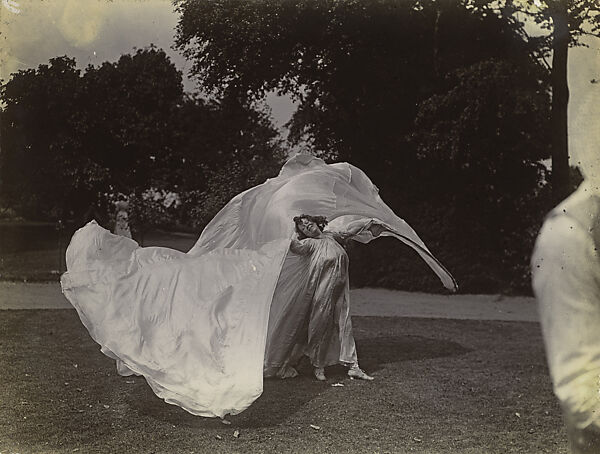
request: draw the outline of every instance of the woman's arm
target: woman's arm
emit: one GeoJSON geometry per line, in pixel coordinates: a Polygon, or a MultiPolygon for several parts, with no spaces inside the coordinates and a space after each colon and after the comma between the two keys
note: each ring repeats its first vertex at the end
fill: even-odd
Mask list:
{"type": "Polygon", "coordinates": [[[365,231],[370,231],[374,238],[378,236],[387,229],[376,220],[372,219],[365,220],[364,218],[360,220],[354,221],[348,224],[345,231],[339,232],[331,232],[334,236],[339,242],[345,242],[355,236],[365,231]]]}
{"type": "Polygon", "coordinates": [[[290,249],[294,254],[301,255],[307,255],[311,253],[313,249],[313,245],[311,239],[299,240],[292,238],[290,245],[290,249]]]}

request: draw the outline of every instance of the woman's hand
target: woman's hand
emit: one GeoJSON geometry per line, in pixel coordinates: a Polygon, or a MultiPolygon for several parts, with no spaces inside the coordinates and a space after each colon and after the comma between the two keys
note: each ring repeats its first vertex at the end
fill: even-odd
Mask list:
{"type": "Polygon", "coordinates": [[[370,219],[366,223],[364,219],[360,219],[362,220],[354,221],[347,225],[346,232],[345,231],[346,236],[351,236],[358,235],[365,231],[370,231],[374,238],[376,237],[388,229],[378,221],[374,219],[370,219]]]}

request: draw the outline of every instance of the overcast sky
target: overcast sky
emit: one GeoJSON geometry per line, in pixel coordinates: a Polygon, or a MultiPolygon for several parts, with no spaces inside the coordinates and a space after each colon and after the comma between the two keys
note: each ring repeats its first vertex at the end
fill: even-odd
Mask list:
{"type": "MultiPolygon", "coordinates": [[[[53,57],[64,55],[74,57],[82,68],[90,64],[99,64],[105,61],[116,61],[120,55],[153,44],[165,50],[176,65],[184,74],[184,86],[187,91],[193,90],[194,83],[185,77],[189,64],[172,48],[174,31],[178,19],[170,0],[1,0],[1,40],[0,78],[7,80],[12,72],[22,69],[36,67],[53,57]]],[[[578,48],[570,50],[569,65],[569,83],[571,91],[570,114],[570,149],[573,162],[600,155],[600,82],[592,84],[592,80],[600,80],[600,40],[593,38],[587,40],[591,48],[578,48]]],[[[268,101],[272,111],[275,124],[280,127],[290,118],[294,108],[288,99],[271,96],[268,101]]]]}

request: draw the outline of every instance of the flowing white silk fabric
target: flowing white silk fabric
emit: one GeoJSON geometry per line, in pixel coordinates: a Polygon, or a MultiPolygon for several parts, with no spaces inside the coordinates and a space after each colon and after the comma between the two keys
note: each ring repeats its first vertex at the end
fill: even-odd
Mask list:
{"type": "MultiPolygon", "coordinates": [[[[393,236],[415,249],[438,275],[447,289],[456,290],[455,280],[431,254],[415,232],[382,201],[376,188],[360,169],[345,163],[327,165],[319,159],[303,154],[292,157],[285,165],[278,176],[233,198],[206,227],[195,246],[187,253],[158,247],[140,248],[134,240],[114,235],[92,222],[76,232],[67,250],[67,272],[60,278],[64,294],[77,310],[84,325],[105,354],[116,360],[119,372],[124,375],[133,373],[143,375],[158,396],[196,415],[212,417],[240,413],[262,394],[263,366],[268,327],[280,317],[285,316],[285,304],[302,283],[301,260],[287,251],[294,232],[293,216],[303,213],[325,216],[332,221],[330,227],[343,232],[350,223],[362,222],[366,226],[373,218],[385,228],[383,235],[393,236]],[[277,301],[272,304],[275,287],[279,288],[277,301]]],[[[375,237],[368,231],[364,231],[355,238],[366,243],[375,237]]]]}
{"type": "MultiPolygon", "coordinates": [[[[378,190],[363,171],[347,163],[325,164],[322,160],[307,154],[297,154],[283,166],[279,176],[246,191],[233,198],[206,227],[198,241],[188,254],[195,255],[217,248],[241,248],[256,249],[273,240],[292,237],[295,228],[290,219],[299,214],[323,215],[330,221],[328,228],[333,231],[345,231],[350,224],[357,221],[374,219],[386,228],[381,235],[394,237],[415,249],[438,276],[446,288],[452,291],[457,289],[456,281],[433,255],[411,227],[385,204],[379,195],[378,190]]],[[[369,231],[365,231],[353,239],[365,243],[375,239],[369,231]]]]}

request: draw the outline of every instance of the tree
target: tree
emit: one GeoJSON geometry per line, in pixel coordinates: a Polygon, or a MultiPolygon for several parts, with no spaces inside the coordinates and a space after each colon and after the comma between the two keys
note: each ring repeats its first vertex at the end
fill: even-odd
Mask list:
{"type": "Polygon", "coordinates": [[[537,23],[546,28],[551,28],[552,68],[552,131],[553,192],[555,201],[563,200],[570,192],[570,173],[568,147],[568,123],[567,116],[569,95],[567,78],[568,46],[579,45],[581,36],[587,33],[600,37],[600,4],[593,0],[544,0],[545,4],[534,17],[537,23]],[[585,31],[588,26],[590,31],[585,31]]]}
{"type": "Polygon", "coordinates": [[[4,203],[17,208],[20,213],[34,219],[49,216],[58,217],[62,208],[61,200],[65,200],[72,191],[89,191],[100,181],[106,177],[105,169],[98,166],[85,155],[77,133],[84,122],[81,121],[80,71],[76,69],[74,60],[66,57],[57,57],[50,60],[49,64],[15,73],[8,82],[2,85],[0,95],[5,107],[2,111],[1,124],[1,137],[0,174],[4,203]]]}
{"type": "Polygon", "coordinates": [[[151,185],[151,181],[169,178],[172,162],[169,158],[175,130],[175,112],[183,99],[181,75],[162,50],[151,47],[122,57],[115,63],[107,62],[97,68],[89,66],[83,74],[77,69],[75,60],[67,57],[52,58],[49,64],[13,74],[8,82],[2,85],[2,100],[6,107],[2,110],[2,152],[0,163],[3,197],[28,218],[63,218],[68,210],[81,211],[88,207],[100,192],[113,191],[129,192],[134,188],[151,185]]]}
{"type": "Polygon", "coordinates": [[[180,165],[172,159],[177,127],[177,112],[184,98],[181,74],[163,50],[152,47],[139,49],[133,55],[125,54],[115,63],[106,62],[98,67],[88,66],[82,80],[82,90],[85,95],[86,128],[84,137],[85,149],[101,165],[110,169],[111,179],[110,183],[117,191],[126,192],[155,185],[175,185],[174,170],[180,165]]]}
{"type": "MultiPolygon", "coordinates": [[[[386,201],[421,232],[431,235],[425,239],[459,276],[465,290],[503,290],[527,265],[527,242],[514,242],[506,249],[518,227],[509,225],[530,207],[532,197],[539,194],[543,171],[539,161],[550,156],[546,138],[549,96],[547,75],[536,53],[538,43],[527,39],[517,23],[467,1],[305,0],[239,2],[234,0],[180,0],[176,3],[181,16],[177,30],[177,45],[193,63],[192,70],[203,90],[219,95],[260,100],[267,91],[274,90],[293,95],[300,105],[290,124],[292,142],[309,136],[317,153],[329,160],[349,161],[363,169],[376,183],[386,201]],[[518,254],[519,268],[504,265],[515,258],[518,254]],[[475,245],[476,257],[466,253],[475,245]],[[485,261],[486,273],[480,272],[485,261]]],[[[360,253],[360,260],[350,261],[360,268],[360,284],[387,285],[401,281],[409,268],[398,265],[398,254],[376,244],[360,253]]],[[[522,221],[535,228],[542,215],[536,211],[522,221]]]]}
{"type": "Polygon", "coordinates": [[[552,96],[552,141],[551,145],[552,153],[552,174],[553,196],[555,202],[562,200],[571,192],[568,141],[568,120],[567,116],[569,96],[567,76],[568,47],[582,45],[581,37],[585,35],[600,37],[600,4],[595,0],[525,0],[517,2],[513,0],[505,0],[500,3],[502,14],[520,24],[515,13],[520,12],[531,18],[544,29],[549,30],[551,34],[545,39],[539,39],[538,43],[542,54],[552,53],[551,74],[552,96]]]}
{"type": "Polygon", "coordinates": [[[55,219],[89,211],[94,202],[109,205],[113,195],[121,192],[130,196],[132,207],[144,206],[144,210],[136,209],[138,219],[150,225],[184,221],[201,225],[234,194],[275,174],[283,161],[283,151],[266,112],[234,97],[225,98],[217,102],[183,94],[181,75],[163,51],[152,46],[123,56],[116,62],[105,62],[98,67],[88,66],[83,72],[76,68],[76,61],[65,56],[50,60],[50,64],[14,74],[2,87],[1,138],[0,170],[2,203],[28,218],[55,219]],[[182,200],[181,208],[164,211],[158,203],[147,204],[147,194],[177,194],[182,200]]]}
{"type": "Polygon", "coordinates": [[[178,0],[176,4],[181,16],[177,29],[177,45],[192,62],[192,71],[205,91],[222,96],[227,94],[259,100],[270,89],[293,95],[300,105],[291,122],[291,139],[297,142],[309,134],[317,152],[328,159],[348,160],[361,167],[385,189],[396,186],[400,178],[409,186],[414,152],[405,139],[412,130],[418,103],[435,93],[447,72],[490,58],[509,59],[526,66],[536,64],[530,57],[531,49],[508,21],[497,16],[467,9],[462,2],[371,0],[360,1],[306,0],[240,2],[233,0],[178,0]],[[390,178],[390,166],[403,175],[390,178]]]}
{"type": "Polygon", "coordinates": [[[445,175],[446,179],[439,188],[452,188],[451,191],[422,188],[425,198],[438,200],[454,209],[443,217],[448,224],[447,235],[459,242],[466,240],[459,248],[469,248],[472,254],[485,259],[488,269],[507,276],[519,287],[528,282],[528,258],[541,220],[550,206],[540,197],[548,170],[541,162],[547,156],[549,105],[544,73],[540,67],[531,75],[530,70],[506,61],[488,60],[457,71],[447,77],[448,90],[432,97],[420,104],[414,132],[412,136],[422,166],[418,173],[424,179],[445,175]],[[470,231],[468,236],[460,235],[463,230],[470,231]]]}
{"type": "Polygon", "coordinates": [[[226,98],[219,102],[206,100],[196,96],[187,98],[179,112],[179,125],[178,156],[185,164],[181,169],[181,190],[185,194],[182,212],[188,215],[187,221],[198,228],[203,227],[233,196],[254,185],[264,182],[267,178],[275,176],[283,163],[285,156],[277,132],[270,122],[267,112],[251,107],[235,98],[226,98]]]}

